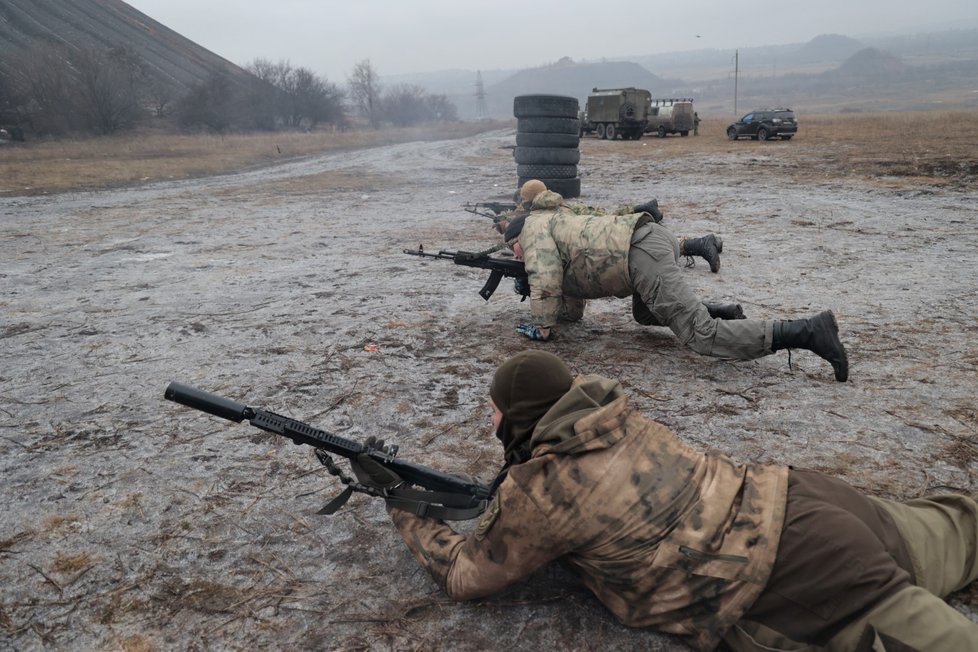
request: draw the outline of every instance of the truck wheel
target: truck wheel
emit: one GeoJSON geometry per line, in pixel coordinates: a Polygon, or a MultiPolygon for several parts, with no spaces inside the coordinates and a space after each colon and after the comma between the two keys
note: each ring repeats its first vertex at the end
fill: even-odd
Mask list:
{"type": "Polygon", "coordinates": [[[665,127],[660,125],[657,130],[657,134],[659,138],[665,138],[666,136],[666,131],[665,127]]]}
{"type": "Polygon", "coordinates": [[[574,118],[578,117],[579,103],[577,98],[557,95],[522,95],[514,98],[514,114],[515,118],[538,117],[553,117],[574,118]]]}
{"type": "Polygon", "coordinates": [[[530,164],[517,164],[517,173],[519,177],[534,178],[541,179],[545,178],[558,179],[573,178],[577,176],[577,165],[552,165],[530,164]]]}
{"type": "Polygon", "coordinates": [[[605,131],[606,135],[609,140],[614,140],[617,134],[615,125],[610,123],[606,127],[605,131]]]}
{"type": "Polygon", "coordinates": [[[579,147],[580,136],[576,134],[538,133],[516,133],[516,147],[575,148],[579,147]]]}
{"type": "Polygon", "coordinates": [[[606,132],[604,123],[599,123],[596,127],[596,132],[599,138],[606,139],[606,132]]]}
{"type": "Polygon", "coordinates": [[[518,119],[517,132],[522,133],[530,132],[537,133],[549,133],[572,134],[579,137],[580,125],[580,121],[576,118],[550,117],[531,117],[518,119]]]}
{"type": "Polygon", "coordinates": [[[517,164],[569,165],[576,165],[580,160],[580,152],[577,148],[555,147],[521,147],[517,146],[514,151],[514,158],[517,164]]]}
{"type": "Polygon", "coordinates": [[[769,134],[766,128],[762,127],[757,131],[757,139],[760,141],[764,141],[768,140],[769,134]]]}
{"type": "MultiPolygon", "coordinates": [[[[559,194],[565,198],[574,198],[580,196],[581,181],[580,177],[562,179],[544,178],[538,179],[545,184],[548,189],[559,194]]],[[[517,187],[522,187],[523,184],[531,178],[527,178],[519,177],[517,187]]]]}

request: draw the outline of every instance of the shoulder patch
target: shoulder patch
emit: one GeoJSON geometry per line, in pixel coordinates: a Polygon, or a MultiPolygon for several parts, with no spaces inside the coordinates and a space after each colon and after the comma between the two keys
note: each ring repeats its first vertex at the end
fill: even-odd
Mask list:
{"type": "Polygon", "coordinates": [[[498,517],[500,512],[500,501],[498,493],[491,499],[474,532],[475,538],[480,540],[484,538],[498,517]]]}

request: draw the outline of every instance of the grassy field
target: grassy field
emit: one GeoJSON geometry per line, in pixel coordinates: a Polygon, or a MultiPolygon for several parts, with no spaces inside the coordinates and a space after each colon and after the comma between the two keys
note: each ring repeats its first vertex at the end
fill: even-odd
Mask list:
{"type": "MultiPolygon", "coordinates": [[[[292,132],[224,135],[138,134],[96,138],[40,141],[0,146],[0,197],[43,194],[136,185],[147,182],[204,176],[263,166],[301,157],[410,141],[463,137],[491,129],[515,127],[515,123],[475,122],[417,128],[303,133],[292,132]]],[[[754,147],[760,155],[776,155],[788,163],[788,173],[800,180],[845,177],[871,177],[893,183],[921,182],[939,184],[974,183],[978,172],[978,110],[939,111],[918,112],[860,113],[813,115],[801,115],[798,135],[790,142],[729,141],[724,134],[729,121],[718,118],[704,119],[697,137],[644,138],[640,141],[615,142],[615,148],[632,148],[636,157],[664,158],[717,154],[754,147]]],[[[603,149],[613,144],[589,136],[581,141],[583,156],[601,158],[603,149]]]]}
{"type": "MultiPolygon", "coordinates": [[[[699,136],[651,138],[614,144],[632,148],[635,156],[661,160],[693,154],[718,155],[750,148],[760,157],[777,157],[783,164],[778,171],[802,182],[828,178],[855,177],[873,178],[876,182],[899,184],[918,182],[941,185],[974,184],[978,175],[978,110],[955,110],[949,111],[846,113],[799,115],[799,133],[790,141],[729,141],[724,134],[731,120],[707,117],[701,124],[699,136]]],[[[610,144],[592,137],[583,139],[581,147],[584,156],[598,156],[610,144]]]]}
{"type": "Polygon", "coordinates": [[[32,195],[127,186],[148,182],[214,175],[273,164],[300,157],[404,142],[464,137],[506,125],[492,122],[469,122],[414,128],[346,131],[342,132],[318,131],[310,133],[286,132],[220,135],[200,134],[132,134],[95,138],[48,140],[3,145],[0,149],[0,196],[32,195]]]}

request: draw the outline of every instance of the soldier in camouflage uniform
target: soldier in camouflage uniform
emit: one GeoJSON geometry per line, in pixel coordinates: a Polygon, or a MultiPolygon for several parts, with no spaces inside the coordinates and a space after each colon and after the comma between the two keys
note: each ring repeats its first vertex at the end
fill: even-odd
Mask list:
{"type": "MultiPolygon", "coordinates": [[[[488,507],[471,536],[460,534],[444,523],[388,505],[393,522],[417,560],[451,598],[462,601],[490,596],[558,558],[567,564],[622,624],[676,634],[698,650],[712,650],[723,640],[735,650],[867,650],[955,652],[978,649],[978,627],[939,598],[978,578],[978,503],[965,496],[940,496],[900,503],[866,497],[838,479],[782,466],[737,462],[718,452],[699,453],[682,442],[668,428],[635,412],[617,381],[594,375],[574,377],[559,358],[543,351],[524,351],[504,362],[496,371],[489,391],[495,434],[504,447],[505,466],[488,507]]],[[[398,484],[399,478],[364,454],[358,475],[382,487],[398,484]]]]}
{"type": "Polygon", "coordinates": [[[532,324],[521,324],[517,331],[533,340],[549,341],[559,321],[580,321],[588,299],[607,297],[632,297],[633,317],[643,325],[668,326],[684,345],[703,355],[735,360],[756,359],[790,347],[813,351],[832,365],[836,380],[844,383],[848,376],[848,360],[833,313],[828,310],[808,319],[790,320],[723,319],[712,313],[681,277],[678,242],[674,235],[647,213],[609,216],[576,215],[565,206],[559,194],[544,190],[533,196],[530,212],[512,219],[503,236],[525,264],[530,289],[532,324]]]}
{"type": "MultiPolygon", "coordinates": [[[[687,258],[687,268],[695,265],[694,257],[703,257],[714,274],[720,270],[720,255],[723,250],[723,242],[720,237],[711,233],[699,238],[679,237],[680,255],[687,258]]],[[[538,193],[547,189],[544,183],[538,180],[529,180],[515,193],[514,200],[517,206],[514,210],[497,216],[494,220],[494,225],[500,234],[504,233],[510,221],[522,215],[528,214],[531,208],[532,200],[538,193]]],[[[621,206],[611,213],[602,208],[576,203],[565,203],[562,205],[576,215],[625,215],[644,212],[649,214],[655,222],[662,222],[663,216],[656,199],[647,202],[633,206],[621,206]]]]}

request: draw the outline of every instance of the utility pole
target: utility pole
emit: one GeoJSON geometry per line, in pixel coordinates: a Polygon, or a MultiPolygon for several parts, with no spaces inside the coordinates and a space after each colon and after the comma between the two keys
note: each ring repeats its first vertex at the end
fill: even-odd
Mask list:
{"type": "Polygon", "coordinates": [[[475,96],[476,98],[476,120],[485,120],[489,118],[486,100],[486,95],[481,75],[481,71],[477,71],[476,90],[475,96]]]}
{"type": "Polygon", "coordinates": [[[739,73],[739,50],[735,50],[735,55],[734,59],[735,65],[735,76],[734,99],[734,118],[740,117],[737,108],[738,93],[739,73]]]}

